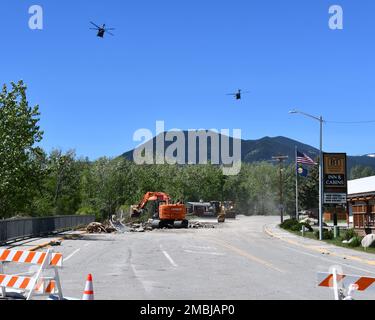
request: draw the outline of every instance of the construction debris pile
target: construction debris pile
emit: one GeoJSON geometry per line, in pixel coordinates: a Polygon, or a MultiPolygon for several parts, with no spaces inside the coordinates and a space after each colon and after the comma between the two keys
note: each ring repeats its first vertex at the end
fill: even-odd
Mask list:
{"type": "Polygon", "coordinates": [[[189,228],[198,229],[203,229],[201,228],[209,229],[213,229],[215,228],[215,224],[213,223],[209,223],[197,221],[190,221],[189,228]]]}
{"type": "Polygon", "coordinates": [[[117,231],[114,227],[100,223],[96,222],[92,222],[87,226],[86,231],[89,233],[112,233],[117,231]]]}
{"type": "Polygon", "coordinates": [[[143,223],[129,223],[125,225],[128,227],[128,232],[142,232],[151,231],[153,230],[152,225],[150,222],[147,222],[143,223]]]}
{"type": "MultiPolygon", "coordinates": [[[[152,225],[152,220],[145,222],[132,222],[124,223],[117,221],[116,222],[112,221],[109,223],[104,224],[96,222],[91,223],[87,226],[86,231],[91,234],[104,233],[112,233],[116,232],[123,233],[128,232],[141,233],[153,231],[154,229],[152,225]]],[[[190,221],[189,228],[194,229],[213,229],[217,227],[217,223],[204,222],[198,221],[190,221]]],[[[172,224],[171,226],[162,229],[166,229],[173,228],[172,224]]]]}
{"type": "Polygon", "coordinates": [[[50,242],[50,246],[60,246],[62,243],[62,241],[60,240],[54,240],[50,242]]]}

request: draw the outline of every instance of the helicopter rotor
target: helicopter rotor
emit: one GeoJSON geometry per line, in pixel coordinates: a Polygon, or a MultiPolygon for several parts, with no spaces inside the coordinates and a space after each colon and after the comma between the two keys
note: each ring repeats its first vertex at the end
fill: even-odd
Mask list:
{"type": "Polygon", "coordinates": [[[101,29],[101,27],[100,27],[96,24],[94,22],[90,21],[91,24],[94,25],[97,29],[101,29]]]}
{"type": "Polygon", "coordinates": [[[242,94],[240,95],[245,94],[252,93],[249,91],[245,91],[239,90],[238,92],[234,93],[229,93],[225,95],[235,96],[239,94],[242,94]]]}
{"type": "Polygon", "coordinates": [[[106,28],[106,24],[101,25],[103,26],[98,26],[98,25],[91,21],[89,22],[94,26],[96,27],[94,28],[88,28],[91,30],[96,30],[100,32],[101,32],[101,37],[106,33],[111,34],[109,35],[113,36],[115,35],[111,32],[109,32],[116,29],[114,28],[106,28]]]}

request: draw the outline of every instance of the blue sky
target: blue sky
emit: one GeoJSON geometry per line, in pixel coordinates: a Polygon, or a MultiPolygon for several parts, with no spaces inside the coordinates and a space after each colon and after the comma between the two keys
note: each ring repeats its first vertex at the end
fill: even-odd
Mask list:
{"type": "MultiPolygon", "coordinates": [[[[155,130],[156,120],[165,120],[166,129],[240,128],[244,139],[283,135],[318,147],[319,124],[309,119],[288,114],[289,109],[296,108],[337,121],[375,120],[375,92],[374,88],[375,62],[375,1],[334,0],[233,0],[229,1],[215,0],[105,0],[63,0],[2,0],[0,4],[0,26],[2,31],[0,61],[0,83],[6,83],[22,79],[28,84],[31,103],[40,105],[42,116],[41,125],[45,133],[42,145],[48,151],[55,147],[65,149],[75,148],[78,155],[95,159],[101,156],[116,156],[136,146],[132,139],[133,133],[140,128],[155,130]],[[36,3],[44,7],[44,31],[33,31],[28,28],[28,8],[36,3]],[[344,8],[344,30],[334,31],[328,28],[328,8],[335,3],[344,8]],[[115,36],[99,39],[90,28],[89,20],[115,27],[115,36]],[[225,95],[239,88],[252,92],[239,102],[225,95]]],[[[374,124],[361,125],[346,125],[328,124],[325,129],[325,151],[346,152],[355,155],[375,152],[374,124]]]]}

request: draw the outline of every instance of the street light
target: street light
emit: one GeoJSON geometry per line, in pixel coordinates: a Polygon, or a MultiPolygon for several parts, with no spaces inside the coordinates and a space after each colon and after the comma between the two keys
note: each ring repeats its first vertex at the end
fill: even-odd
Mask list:
{"type": "Polygon", "coordinates": [[[289,158],[288,156],[283,156],[282,155],[278,156],[272,157],[274,161],[278,161],[280,166],[279,169],[279,178],[280,176],[279,184],[280,208],[281,225],[284,221],[284,210],[283,191],[283,170],[282,166],[283,162],[289,158]]]}
{"type": "Polygon", "coordinates": [[[320,240],[323,240],[323,128],[324,120],[322,116],[318,117],[298,110],[293,110],[288,113],[291,114],[300,114],[318,121],[320,122],[320,151],[319,172],[319,236],[320,240]]]}

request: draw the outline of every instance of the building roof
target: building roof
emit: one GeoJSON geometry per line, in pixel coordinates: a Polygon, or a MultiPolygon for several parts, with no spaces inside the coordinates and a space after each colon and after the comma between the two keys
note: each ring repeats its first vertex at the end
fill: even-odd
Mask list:
{"type": "Polygon", "coordinates": [[[351,196],[356,195],[371,194],[375,194],[375,176],[365,178],[348,181],[348,195],[351,196]]]}

